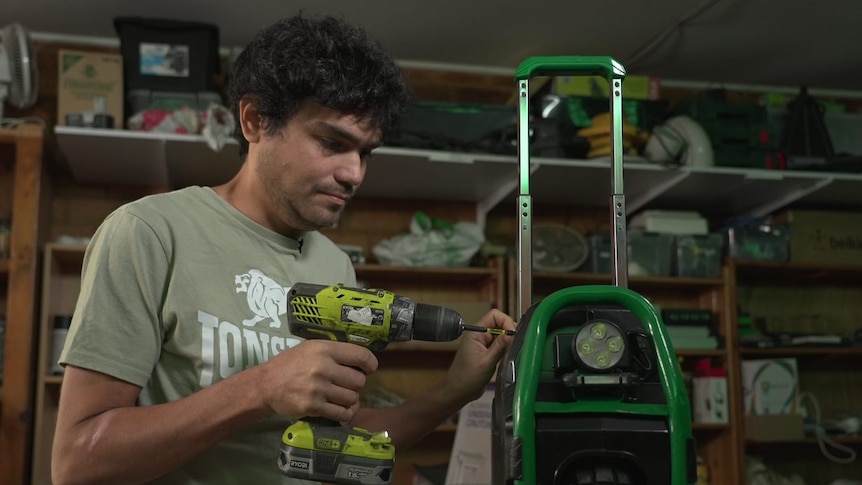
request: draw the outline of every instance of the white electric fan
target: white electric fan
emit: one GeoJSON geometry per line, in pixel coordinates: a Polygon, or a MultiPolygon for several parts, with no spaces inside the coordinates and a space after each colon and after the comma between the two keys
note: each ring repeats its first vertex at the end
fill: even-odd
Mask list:
{"type": "Polygon", "coordinates": [[[0,119],[3,119],[3,110],[5,102],[22,109],[32,106],[36,100],[38,92],[38,73],[36,63],[35,52],[29,31],[18,23],[12,23],[0,28],[0,119]]]}
{"type": "Polygon", "coordinates": [[[580,233],[562,224],[548,223],[538,223],[533,225],[532,231],[533,257],[533,268],[540,271],[565,272],[574,271],[583,264],[588,255],[587,243],[580,233]]]}

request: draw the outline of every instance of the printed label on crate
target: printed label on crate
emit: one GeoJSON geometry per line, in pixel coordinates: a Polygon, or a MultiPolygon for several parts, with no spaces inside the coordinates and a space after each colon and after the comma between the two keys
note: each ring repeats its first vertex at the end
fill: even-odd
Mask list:
{"type": "Polygon", "coordinates": [[[142,75],[179,77],[189,77],[190,73],[189,50],[189,46],[185,45],[177,45],[154,43],[141,43],[139,47],[140,61],[139,69],[142,75]]]}

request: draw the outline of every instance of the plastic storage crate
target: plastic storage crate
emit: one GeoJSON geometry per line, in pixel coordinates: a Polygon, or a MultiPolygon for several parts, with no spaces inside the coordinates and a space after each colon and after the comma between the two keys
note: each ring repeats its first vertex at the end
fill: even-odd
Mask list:
{"type": "Polygon", "coordinates": [[[716,278],[720,276],[723,251],[724,237],[720,234],[706,234],[704,235],[676,235],[675,240],[675,274],[681,277],[704,278],[716,278]]]}
{"type": "Polygon", "coordinates": [[[219,44],[219,29],[214,25],[203,23],[133,17],[119,17],[114,19],[115,28],[119,36],[123,61],[125,93],[138,89],[173,92],[199,92],[215,90],[215,76],[219,71],[220,61],[218,52],[219,44]]]}
{"type": "MultiPolygon", "coordinates": [[[[667,234],[632,231],[627,234],[628,262],[629,275],[638,276],[668,276],[672,274],[672,270],[674,235],[667,234]]],[[[608,232],[591,232],[587,237],[590,249],[589,256],[581,270],[596,273],[611,273],[611,238],[608,232]]]]}
{"type": "Polygon", "coordinates": [[[736,259],[781,262],[789,261],[789,230],[783,226],[761,225],[763,226],[747,226],[727,228],[726,233],[728,254],[736,259]]]}
{"type": "Polygon", "coordinates": [[[162,92],[147,90],[138,89],[130,91],[127,95],[127,100],[130,107],[130,114],[133,115],[145,110],[152,109],[168,109],[172,110],[186,107],[195,109],[199,111],[205,111],[212,104],[216,104],[223,105],[222,100],[218,93],[212,92],[162,92]]]}

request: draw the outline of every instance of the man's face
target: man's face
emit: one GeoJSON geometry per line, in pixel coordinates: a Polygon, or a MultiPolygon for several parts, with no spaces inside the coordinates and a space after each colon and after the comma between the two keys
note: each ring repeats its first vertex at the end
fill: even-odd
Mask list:
{"type": "Polygon", "coordinates": [[[363,180],[367,161],[371,151],[380,144],[380,132],[363,120],[314,104],[305,107],[278,133],[271,135],[263,134],[255,149],[256,173],[264,192],[267,218],[276,231],[297,237],[300,233],[334,225],[347,203],[363,180]]]}

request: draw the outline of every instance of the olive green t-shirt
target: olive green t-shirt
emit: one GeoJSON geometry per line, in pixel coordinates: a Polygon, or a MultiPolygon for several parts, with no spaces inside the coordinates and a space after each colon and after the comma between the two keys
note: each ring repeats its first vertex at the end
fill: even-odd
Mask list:
{"type": "MultiPolygon", "coordinates": [[[[177,400],[264,361],[301,341],[289,332],[285,318],[288,289],[296,282],[356,285],[355,274],[348,256],[318,231],[306,234],[301,243],[257,225],[207,187],[190,187],[169,193],[149,196],[123,206],[108,216],[91,240],[84,259],[80,293],[67,341],[59,362],[105,373],[142,387],[138,405],[144,406],[177,400]]],[[[279,444],[288,420],[276,416],[259,422],[210,449],[155,483],[164,484],[288,484],[303,483],[283,476],[277,466],[279,444]]],[[[138,459],[157,459],[141,455],[138,459]]]]}

